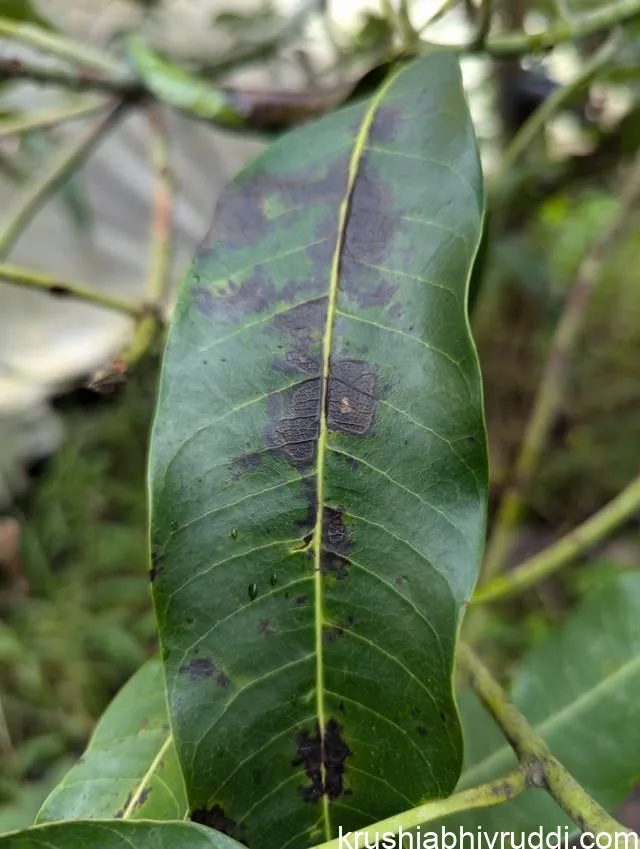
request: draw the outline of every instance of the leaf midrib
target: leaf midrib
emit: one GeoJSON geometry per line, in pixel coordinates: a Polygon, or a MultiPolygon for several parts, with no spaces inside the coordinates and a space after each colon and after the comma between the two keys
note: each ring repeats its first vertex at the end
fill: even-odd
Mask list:
{"type": "MultiPolygon", "coordinates": [[[[326,788],[326,774],[324,752],[324,742],[326,719],[324,684],[323,639],[324,610],[323,605],[323,579],[321,567],[324,509],[324,486],[325,464],[328,441],[327,403],[335,320],[339,289],[341,262],[352,199],[366,143],[379,106],[390,87],[400,74],[402,70],[391,73],[375,94],[360,126],[350,157],[346,190],[339,210],[336,243],[330,270],[326,322],[323,338],[320,419],[320,424],[317,448],[316,516],[312,540],[314,555],[315,637],[316,671],[316,704],[321,752],[320,765],[322,788],[326,788]]],[[[328,795],[323,791],[322,799],[324,832],[326,841],[332,839],[332,833],[328,795]]]]}
{"type": "Polygon", "coordinates": [[[167,737],[149,766],[139,783],[136,790],[132,795],[122,814],[122,819],[128,819],[131,815],[142,796],[145,789],[150,782],[159,766],[162,759],[169,749],[173,741],[173,735],[168,733],[167,737]]]}

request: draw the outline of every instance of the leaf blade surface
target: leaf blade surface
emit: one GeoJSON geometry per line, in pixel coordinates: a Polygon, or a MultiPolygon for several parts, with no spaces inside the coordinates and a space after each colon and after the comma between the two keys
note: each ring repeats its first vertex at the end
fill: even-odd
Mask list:
{"type": "Polygon", "coordinates": [[[351,829],[452,790],[461,767],[461,736],[450,678],[460,613],[476,579],[484,531],[486,460],[479,372],[466,318],[466,292],[482,226],[482,185],[476,147],[455,57],[436,53],[393,74],[372,100],[337,112],[282,139],[245,170],[220,199],[211,234],[182,288],[165,360],[150,460],[155,599],[164,651],[172,719],[195,819],[223,818],[235,837],[267,846],[309,846],[337,833],[338,824],[351,829]]]}

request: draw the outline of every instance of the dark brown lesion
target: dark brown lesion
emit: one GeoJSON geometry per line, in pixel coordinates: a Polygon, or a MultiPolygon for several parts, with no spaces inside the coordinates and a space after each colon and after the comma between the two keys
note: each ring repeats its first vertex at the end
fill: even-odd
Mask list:
{"type": "Polygon", "coordinates": [[[262,459],[261,454],[257,452],[248,452],[232,459],[229,468],[230,477],[235,480],[250,472],[254,471],[260,466],[262,459]]]}
{"type": "Polygon", "coordinates": [[[240,840],[238,823],[234,820],[226,815],[224,809],[218,803],[209,809],[204,808],[193,810],[190,817],[191,821],[205,826],[234,838],[240,840]]]}
{"type": "Polygon", "coordinates": [[[276,396],[271,396],[268,401],[268,423],[265,433],[265,441],[268,447],[277,450],[279,454],[298,470],[303,471],[312,468],[316,457],[316,448],[320,430],[321,379],[317,377],[303,381],[276,396]]]}
{"type": "Polygon", "coordinates": [[[214,291],[216,315],[220,320],[230,324],[235,324],[251,316],[258,314],[275,305],[278,298],[277,290],[273,281],[257,268],[251,277],[239,283],[232,279],[228,280],[225,286],[214,291]]]}
{"type": "Polygon", "coordinates": [[[325,643],[333,643],[339,638],[343,636],[348,631],[353,629],[356,624],[355,616],[351,613],[349,613],[339,621],[337,623],[329,624],[324,624],[322,629],[323,635],[323,639],[325,643]]]}
{"type": "MultiPolygon", "coordinates": [[[[348,257],[378,264],[382,263],[391,253],[395,234],[399,226],[400,222],[393,210],[393,200],[384,181],[380,178],[371,163],[370,153],[365,152],[361,162],[358,177],[351,196],[349,208],[349,219],[345,237],[344,254],[348,257]]],[[[342,276],[341,284],[349,293],[349,280],[353,275],[342,276]]]]}
{"type": "Polygon", "coordinates": [[[337,580],[344,580],[349,577],[349,567],[351,564],[350,560],[345,556],[332,553],[333,552],[322,551],[320,558],[320,569],[323,575],[329,576],[337,580]]]}
{"type": "Polygon", "coordinates": [[[345,580],[349,575],[350,562],[348,556],[352,541],[350,533],[344,522],[344,509],[325,506],[323,510],[322,529],[322,549],[320,553],[320,569],[323,575],[329,576],[337,580],[345,580]]]}
{"type": "Polygon", "coordinates": [[[323,535],[322,542],[324,550],[331,553],[341,555],[346,555],[349,550],[351,542],[351,538],[348,530],[344,522],[344,509],[340,507],[336,508],[324,506],[323,511],[323,535]]]}
{"type": "Polygon", "coordinates": [[[192,680],[196,680],[204,678],[213,678],[219,686],[226,689],[230,684],[230,680],[226,673],[218,668],[209,658],[202,657],[200,658],[193,658],[180,666],[178,670],[179,674],[188,675],[192,680]]]}
{"type": "Polygon", "coordinates": [[[344,782],[345,763],[347,758],[352,754],[343,737],[343,728],[333,717],[328,720],[323,736],[318,723],[313,734],[305,730],[296,735],[296,756],[292,762],[292,767],[303,766],[310,784],[298,788],[304,801],[314,803],[319,801],[325,793],[332,802],[345,795],[344,782]]]}
{"type": "Polygon", "coordinates": [[[372,367],[363,360],[338,360],[332,367],[328,383],[327,402],[327,424],[330,431],[353,436],[367,436],[372,432],[377,405],[375,394],[376,375],[372,367]]]}

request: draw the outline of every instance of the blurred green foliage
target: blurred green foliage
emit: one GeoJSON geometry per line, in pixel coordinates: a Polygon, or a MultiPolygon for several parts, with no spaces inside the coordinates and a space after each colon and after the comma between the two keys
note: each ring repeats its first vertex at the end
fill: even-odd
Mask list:
{"type": "Polygon", "coordinates": [[[87,396],[72,396],[62,404],[67,428],[65,444],[48,465],[16,515],[23,521],[21,569],[29,592],[18,592],[8,584],[0,588],[0,704],[4,729],[4,750],[0,765],[0,832],[30,823],[45,795],[83,748],[95,722],[117,690],[156,647],[155,624],[148,590],[145,485],[146,449],[154,398],[156,363],[150,363],[119,394],[81,406],[87,396]]]}

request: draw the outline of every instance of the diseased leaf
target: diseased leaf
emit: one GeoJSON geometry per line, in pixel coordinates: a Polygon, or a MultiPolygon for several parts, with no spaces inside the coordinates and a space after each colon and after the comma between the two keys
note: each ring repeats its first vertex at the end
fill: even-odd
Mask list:
{"type": "MultiPolygon", "coordinates": [[[[619,575],[605,587],[598,587],[572,615],[564,626],[525,656],[514,676],[511,697],[561,762],[596,801],[610,811],[623,801],[639,780],[638,751],[640,745],[640,730],[637,719],[637,707],[640,690],[640,573],[619,575]]],[[[460,790],[498,777],[515,764],[514,757],[493,722],[467,691],[461,701],[465,733],[467,763],[460,784],[460,790]]],[[[542,827],[547,831],[565,825],[575,828],[546,793],[528,793],[494,809],[483,809],[456,819],[455,824],[473,825],[491,831],[528,831],[542,827]]],[[[450,819],[446,827],[455,827],[450,819]]]]}
{"type": "Polygon", "coordinates": [[[342,827],[352,830],[454,789],[462,759],[461,731],[452,693],[452,664],[461,611],[476,579],[483,542],[487,473],[479,372],[466,318],[466,293],[482,225],[481,172],[456,58],[438,51],[390,76],[372,100],[341,110],[280,140],[241,174],[220,200],[210,237],[182,287],[167,349],[150,460],[154,592],[167,675],[170,709],[194,818],[265,849],[313,846],[342,827]]]}
{"type": "Polygon", "coordinates": [[[162,666],[158,659],[147,662],[122,689],[103,715],[84,755],[49,796],[39,813],[37,821],[41,823],[74,819],[103,819],[108,818],[174,820],[185,819],[188,809],[184,784],[168,724],[162,666]]]}
{"type": "Polygon", "coordinates": [[[172,822],[123,822],[102,820],[98,822],[53,823],[0,837],[0,849],[94,849],[159,849],[224,849],[241,849],[237,843],[224,835],[192,823],[172,822]]]}

